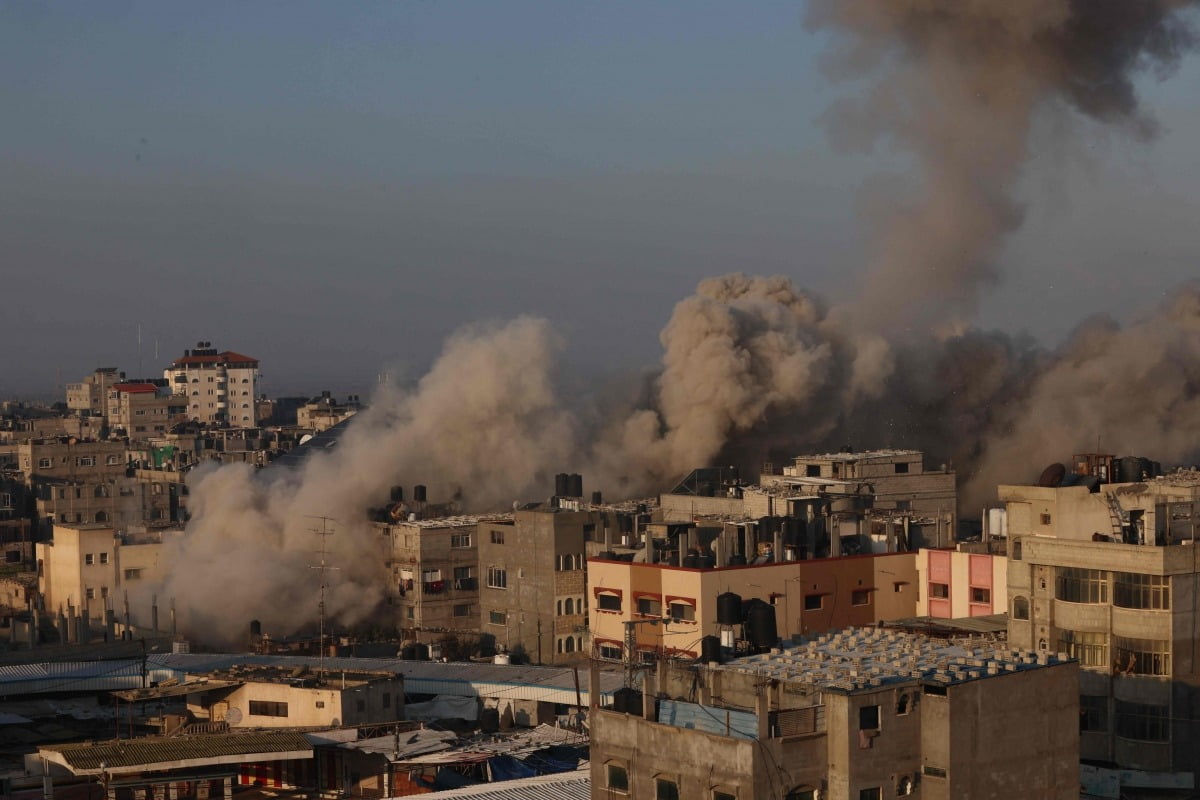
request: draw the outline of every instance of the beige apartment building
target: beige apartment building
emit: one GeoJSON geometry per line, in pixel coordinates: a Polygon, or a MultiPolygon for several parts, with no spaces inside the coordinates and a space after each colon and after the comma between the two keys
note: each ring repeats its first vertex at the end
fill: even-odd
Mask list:
{"type": "Polygon", "coordinates": [[[148,381],[121,381],[111,386],[108,393],[106,420],[112,432],[140,442],[154,436],[165,436],[173,424],[186,419],[186,404],[180,396],[172,394],[168,385],[161,380],[157,383],[148,381]]]}
{"type": "Polygon", "coordinates": [[[106,606],[118,607],[123,601],[123,592],[154,584],[163,577],[162,533],[118,534],[107,524],[55,524],[52,541],[37,543],[38,587],[46,610],[53,613],[68,607],[85,610],[89,619],[103,620],[106,606]]]}
{"type": "Polygon", "coordinates": [[[129,452],[124,442],[76,440],[72,438],[32,440],[16,446],[18,463],[36,500],[37,517],[41,521],[39,535],[47,536],[54,524],[97,524],[124,529],[135,526],[166,527],[178,520],[180,488],[178,482],[170,479],[155,480],[152,475],[141,481],[129,467],[129,452]]]}
{"type": "Polygon", "coordinates": [[[588,542],[595,538],[598,512],[569,510],[551,504],[515,511],[510,519],[481,522],[479,526],[479,564],[483,582],[480,592],[483,631],[495,636],[497,644],[511,650],[519,648],[536,663],[549,663],[586,657],[588,601],[586,555],[588,542]]]}
{"type": "Polygon", "coordinates": [[[103,367],[95,369],[92,374],[81,381],[65,385],[67,408],[72,411],[87,416],[103,417],[106,413],[110,387],[114,384],[124,379],[124,374],[114,367],[103,367]]]}
{"type": "Polygon", "coordinates": [[[175,360],[163,373],[174,393],[187,403],[187,419],[211,425],[238,427],[253,427],[256,423],[256,387],[259,374],[259,360],[231,351],[218,351],[208,342],[199,342],[194,350],[185,350],[184,356],[175,360]]]}
{"type": "Polygon", "coordinates": [[[1080,661],[1080,756],[1086,761],[1128,770],[1121,777],[1123,791],[1130,797],[1138,787],[1189,788],[1200,775],[1200,753],[1194,745],[1200,710],[1200,666],[1196,653],[1200,567],[1196,542],[1200,516],[1200,472],[1182,471],[1165,476],[1123,483],[1057,486],[1000,486],[999,496],[1005,507],[1008,548],[1009,642],[1016,647],[1063,652],[1080,661]]]}
{"type": "Polygon", "coordinates": [[[389,599],[395,609],[396,626],[413,637],[425,641],[434,638],[428,634],[479,630],[479,560],[477,542],[478,517],[457,516],[376,524],[391,577],[389,599]]]}
{"type": "Polygon", "coordinates": [[[807,638],[803,643],[718,665],[663,661],[641,681],[644,691],[622,690],[612,708],[590,710],[592,796],[713,800],[880,800],[916,796],[928,800],[1077,800],[1079,790],[1078,664],[1049,654],[999,648],[992,641],[938,639],[870,627],[807,638]]]}
{"type": "Polygon", "coordinates": [[[190,721],[222,724],[231,728],[321,728],[381,723],[404,719],[404,682],[402,674],[389,673],[337,671],[318,672],[306,667],[295,670],[253,665],[247,665],[212,673],[205,678],[195,682],[195,691],[187,694],[187,709],[190,721]]]}
{"type": "Polygon", "coordinates": [[[765,604],[774,638],[761,646],[775,646],[777,639],[853,626],[872,625],[879,621],[912,617],[917,614],[919,582],[916,553],[894,553],[712,568],[681,567],[669,564],[650,564],[592,558],[588,562],[591,648],[594,658],[651,662],[663,657],[700,658],[705,637],[715,637],[727,652],[750,638],[742,604],[757,598],[765,604]]]}

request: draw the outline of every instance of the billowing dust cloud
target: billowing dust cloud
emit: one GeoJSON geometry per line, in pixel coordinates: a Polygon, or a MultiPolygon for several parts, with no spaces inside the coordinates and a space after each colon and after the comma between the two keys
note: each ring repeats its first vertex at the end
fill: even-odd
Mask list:
{"type": "Polygon", "coordinates": [[[1132,78],[1145,69],[1166,76],[1195,42],[1180,2],[1029,0],[817,0],[810,5],[809,24],[836,33],[831,72],[875,81],[861,98],[841,103],[825,116],[839,142],[864,148],[883,138],[913,157],[915,190],[876,224],[863,296],[832,309],[785,277],[730,275],[702,281],[694,295],[679,302],[661,335],[664,357],[649,393],[625,407],[582,416],[555,389],[557,339],[545,322],[528,318],[465,330],[450,340],[428,375],[410,390],[384,390],[351,425],[337,447],[290,471],[226,467],[192,475],[192,520],[167,557],[176,569],[160,592],[176,598],[185,632],[209,641],[232,643],[251,617],[285,632],[314,620],[318,538],[310,514],[334,517],[329,561],[338,567],[326,606],[341,626],[364,620],[379,608],[388,578],[366,508],[381,503],[392,484],[426,483],[434,500],[458,497],[464,510],[502,509],[550,494],[554,472],[578,471],[611,499],[661,491],[694,467],[733,462],[752,471],[762,461],[853,442],[865,447],[918,447],[956,466],[964,483],[960,503],[967,516],[1005,480],[1029,480],[1048,462],[1091,447],[1171,461],[1196,455],[1178,431],[1200,422],[1200,290],[1182,288],[1161,310],[1123,329],[1108,319],[1087,320],[1059,352],[1045,352],[1026,340],[969,328],[979,295],[994,279],[1004,236],[1019,226],[1024,212],[1012,191],[1031,148],[1031,128],[1038,113],[1090,119],[1149,138],[1154,122],[1138,105],[1132,78]]]}

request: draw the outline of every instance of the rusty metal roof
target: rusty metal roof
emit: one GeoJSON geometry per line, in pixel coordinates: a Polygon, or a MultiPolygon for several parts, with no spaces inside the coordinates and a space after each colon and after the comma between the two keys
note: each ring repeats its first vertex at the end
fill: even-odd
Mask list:
{"type": "Polygon", "coordinates": [[[49,745],[38,748],[41,756],[68,769],[75,775],[91,775],[187,768],[218,764],[234,764],[258,761],[309,758],[314,748],[304,733],[293,731],[261,731],[209,734],[180,737],[149,737],[127,740],[49,745]]]}
{"type": "Polygon", "coordinates": [[[161,685],[150,688],[138,688],[111,692],[112,695],[126,702],[134,702],[197,694],[209,691],[229,688],[243,685],[243,681],[237,680],[219,680],[203,678],[195,681],[170,685],[161,685]]]}

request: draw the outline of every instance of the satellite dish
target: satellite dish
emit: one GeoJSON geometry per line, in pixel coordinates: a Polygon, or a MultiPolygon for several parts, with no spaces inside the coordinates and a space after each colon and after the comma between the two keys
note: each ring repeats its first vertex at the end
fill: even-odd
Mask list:
{"type": "Polygon", "coordinates": [[[314,438],[312,434],[306,434],[302,436],[297,445],[302,445],[306,443],[314,438]]]}
{"type": "Polygon", "coordinates": [[[333,727],[337,727],[341,725],[341,723],[339,719],[335,717],[331,720],[330,725],[333,727]]]}
{"type": "Polygon", "coordinates": [[[235,726],[241,723],[243,719],[243,715],[240,709],[235,707],[236,708],[229,708],[225,715],[225,722],[232,726],[235,726]]]}

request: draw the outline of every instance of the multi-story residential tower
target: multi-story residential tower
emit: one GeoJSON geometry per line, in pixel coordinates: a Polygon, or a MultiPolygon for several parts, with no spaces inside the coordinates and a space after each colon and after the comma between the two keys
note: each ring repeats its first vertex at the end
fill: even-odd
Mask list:
{"type": "Polygon", "coordinates": [[[1161,789],[1193,782],[1200,771],[1200,753],[1194,745],[1200,714],[1200,658],[1196,651],[1200,621],[1200,553],[1197,542],[1200,525],[1200,472],[1182,471],[1166,476],[1103,485],[1093,471],[1081,485],[1064,485],[1000,486],[999,497],[1004,503],[1008,542],[1009,641],[1013,646],[1068,654],[1081,661],[1080,755],[1086,761],[1133,770],[1175,774],[1155,777],[1161,789]]]}
{"type": "Polygon", "coordinates": [[[175,394],[184,396],[187,401],[187,418],[207,424],[237,427],[250,427],[256,425],[256,384],[259,374],[259,360],[231,351],[218,352],[209,342],[199,342],[195,349],[185,351],[184,356],[175,360],[164,372],[175,394]]]}

